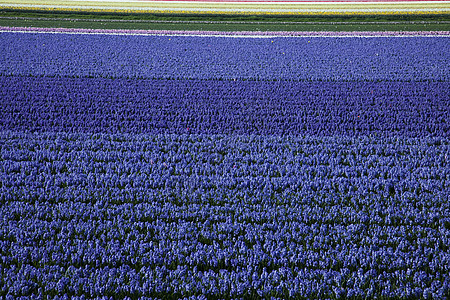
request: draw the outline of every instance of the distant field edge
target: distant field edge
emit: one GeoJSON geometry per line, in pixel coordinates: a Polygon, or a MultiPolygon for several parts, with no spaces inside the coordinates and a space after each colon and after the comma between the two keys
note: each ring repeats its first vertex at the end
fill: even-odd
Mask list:
{"type": "Polygon", "coordinates": [[[322,1],[251,1],[125,1],[63,1],[43,0],[38,2],[25,0],[0,0],[0,9],[5,10],[48,12],[93,12],[126,13],[139,13],[197,15],[221,14],[236,15],[333,15],[337,16],[346,15],[431,15],[450,14],[450,1],[322,1]]]}

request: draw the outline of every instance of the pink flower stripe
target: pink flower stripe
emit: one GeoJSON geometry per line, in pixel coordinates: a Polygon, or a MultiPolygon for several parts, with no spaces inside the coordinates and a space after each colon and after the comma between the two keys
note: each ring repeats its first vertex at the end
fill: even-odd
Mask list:
{"type": "Polygon", "coordinates": [[[0,26],[0,31],[40,32],[57,33],[82,33],[103,34],[148,35],[203,35],[207,36],[211,35],[216,36],[424,36],[450,36],[450,31],[361,31],[343,32],[321,31],[193,31],[171,30],[138,30],[104,29],[65,28],[47,28],[25,27],[10,27],[0,26]]]}
{"type": "Polygon", "coordinates": [[[180,2],[233,2],[237,3],[241,2],[245,3],[247,2],[270,3],[284,2],[305,3],[328,3],[341,2],[346,3],[365,2],[369,3],[384,2],[425,2],[423,1],[441,2],[448,1],[446,0],[320,0],[316,1],[310,0],[137,0],[143,2],[175,2],[173,1],[180,2]]]}

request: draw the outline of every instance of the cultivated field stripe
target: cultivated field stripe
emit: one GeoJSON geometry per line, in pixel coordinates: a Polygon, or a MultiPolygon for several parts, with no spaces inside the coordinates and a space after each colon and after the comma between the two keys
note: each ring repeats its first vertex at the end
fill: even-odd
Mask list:
{"type": "MultiPolygon", "coordinates": [[[[267,0],[269,1],[261,0],[133,0],[126,1],[120,0],[101,0],[96,2],[133,2],[139,2],[143,3],[148,2],[150,3],[155,2],[177,2],[181,3],[190,2],[198,2],[202,3],[205,2],[218,3],[216,2],[225,3],[379,3],[402,2],[415,2],[426,3],[443,2],[447,2],[447,0],[428,0],[424,1],[404,0],[345,0],[320,0],[318,1],[302,0],[285,1],[281,0],[267,0]]],[[[86,0],[71,0],[74,2],[86,2],[86,0]]]]}
{"type": "Polygon", "coordinates": [[[130,23],[148,23],[189,24],[267,24],[300,25],[304,24],[311,25],[370,25],[374,24],[379,25],[389,25],[394,24],[398,25],[409,24],[450,24],[450,21],[347,21],[333,21],[329,22],[325,21],[316,22],[312,21],[290,21],[286,22],[282,21],[225,21],[201,20],[161,20],[119,19],[96,19],[74,18],[60,18],[38,17],[11,17],[13,16],[4,17],[0,16],[0,20],[22,20],[55,21],[70,21],[85,22],[130,23]]]}
{"type": "Polygon", "coordinates": [[[416,1],[412,2],[338,2],[302,2],[298,3],[294,2],[263,3],[253,2],[167,2],[163,1],[153,2],[103,2],[81,1],[76,2],[70,1],[51,1],[45,0],[37,2],[35,1],[18,1],[0,0],[0,6],[21,6],[32,7],[47,6],[88,7],[111,8],[126,8],[131,7],[136,8],[140,7],[149,9],[156,8],[170,8],[174,7],[193,8],[234,8],[244,8],[277,9],[281,8],[298,9],[346,9],[381,8],[385,9],[392,8],[420,8],[424,9],[445,8],[450,8],[450,1],[420,2],[416,1]]]}
{"type": "Polygon", "coordinates": [[[76,12],[119,13],[151,13],[174,14],[212,14],[243,15],[251,14],[256,15],[356,15],[435,15],[450,14],[450,8],[393,8],[385,9],[381,8],[343,9],[291,9],[287,8],[283,9],[270,9],[256,8],[252,9],[244,8],[199,8],[169,7],[165,8],[127,7],[106,8],[91,6],[50,6],[44,5],[22,6],[13,4],[4,6],[0,4],[0,9],[19,10],[21,11],[34,10],[46,12],[76,12]]]}
{"type": "Polygon", "coordinates": [[[428,37],[432,36],[439,37],[450,37],[450,31],[388,31],[384,32],[370,31],[339,32],[325,31],[320,32],[308,31],[284,32],[286,31],[269,31],[265,32],[253,31],[193,31],[171,30],[126,30],[104,29],[60,28],[41,28],[19,27],[0,27],[0,32],[44,33],[57,33],[80,34],[96,34],[119,35],[157,35],[180,36],[213,36],[236,37],[258,37],[262,38],[279,37],[378,37],[382,36],[389,37],[402,37],[421,36],[428,37]]]}
{"type": "Polygon", "coordinates": [[[422,1],[380,2],[266,2],[215,2],[181,1],[104,1],[100,2],[88,1],[59,1],[43,0],[38,2],[26,0],[10,1],[12,0],[0,0],[0,9],[27,10],[54,11],[85,11],[94,12],[159,13],[204,14],[267,14],[296,15],[300,14],[311,15],[345,15],[350,14],[363,15],[380,14],[384,15],[389,14],[450,14],[450,1],[422,1]]]}
{"type": "MultiPolygon", "coordinates": [[[[219,11],[230,12],[262,12],[266,11],[275,12],[418,12],[422,11],[433,12],[450,12],[450,7],[442,8],[366,8],[312,8],[276,8],[270,9],[253,7],[249,8],[239,7],[234,8],[192,7],[186,8],[188,7],[135,7],[129,6],[127,7],[118,7],[118,9],[125,10],[129,10],[144,11],[148,10],[163,11],[171,10],[172,11],[185,11],[187,10],[199,12],[213,11],[215,12],[219,11]]],[[[93,10],[99,8],[96,6],[83,6],[55,5],[51,8],[93,10]]],[[[48,8],[48,5],[28,5],[27,8],[48,8]]],[[[23,8],[23,6],[14,4],[10,4],[9,7],[18,8],[23,8]]]]}

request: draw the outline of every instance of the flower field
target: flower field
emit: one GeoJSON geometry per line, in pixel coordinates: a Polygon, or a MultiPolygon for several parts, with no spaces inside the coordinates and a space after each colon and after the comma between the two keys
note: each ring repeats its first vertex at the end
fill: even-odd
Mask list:
{"type": "Polygon", "coordinates": [[[0,299],[448,299],[450,295],[450,52],[448,31],[372,32],[295,32],[140,30],[10,27],[0,26],[0,299]]]}
{"type": "Polygon", "coordinates": [[[120,0],[92,1],[42,0],[38,1],[22,0],[0,0],[0,9],[31,10],[57,12],[130,13],[192,14],[235,14],[246,15],[250,14],[271,15],[369,15],[404,15],[415,14],[417,15],[450,14],[450,2],[440,0],[420,1],[369,1],[365,0],[361,1],[272,1],[189,1],[184,0],[178,1],[146,1],[120,0]]]}

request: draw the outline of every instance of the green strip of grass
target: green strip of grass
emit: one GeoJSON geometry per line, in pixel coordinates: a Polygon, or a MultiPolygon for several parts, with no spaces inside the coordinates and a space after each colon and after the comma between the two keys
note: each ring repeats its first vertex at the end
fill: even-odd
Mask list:
{"type": "Polygon", "coordinates": [[[0,16],[35,17],[67,18],[86,19],[109,19],[132,20],[160,20],[183,21],[262,21],[285,22],[339,22],[343,21],[350,22],[356,21],[357,22],[365,21],[369,22],[374,21],[450,21],[450,14],[434,15],[380,15],[366,16],[350,15],[346,16],[320,15],[316,16],[312,15],[221,15],[207,14],[203,15],[197,14],[193,15],[181,14],[162,14],[134,13],[82,12],[53,12],[31,11],[4,9],[0,9],[0,16]]]}
{"type": "Polygon", "coordinates": [[[203,17],[193,16],[138,14],[121,15],[117,14],[76,14],[20,12],[0,11],[0,26],[29,27],[47,27],[106,29],[133,29],[156,30],[200,30],[223,31],[435,31],[450,30],[450,16],[403,16],[395,18],[388,16],[382,18],[378,16],[368,17],[334,17],[330,16],[324,17],[296,17],[268,16],[264,17],[258,16],[236,16],[232,17],[220,15],[203,17]]]}
{"type": "Polygon", "coordinates": [[[132,29],[155,30],[199,30],[222,31],[435,31],[448,30],[448,24],[441,24],[437,23],[425,24],[416,23],[390,24],[347,23],[345,24],[307,24],[303,23],[293,24],[283,24],[273,23],[275,24],[259,23],[254,24],[216,23],[146,23],[124,22],[101,22],[83,21],[61,20],[44,20],[28,19],[22,20],[0,19],[0,26],[25,27],[64,28],[79,28],[102,29],[132,29]]]}

